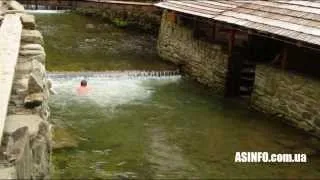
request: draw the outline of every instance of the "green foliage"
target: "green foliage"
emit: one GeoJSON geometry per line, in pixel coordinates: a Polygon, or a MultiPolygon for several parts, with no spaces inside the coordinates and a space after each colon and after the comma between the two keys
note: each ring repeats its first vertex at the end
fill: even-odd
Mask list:
{"type": "Polygon", "coordinates": [[[111,21],[118,27],[124,27],[128,26],[128,22],[124,20],[119,18],[116,18],[111,21]]]}

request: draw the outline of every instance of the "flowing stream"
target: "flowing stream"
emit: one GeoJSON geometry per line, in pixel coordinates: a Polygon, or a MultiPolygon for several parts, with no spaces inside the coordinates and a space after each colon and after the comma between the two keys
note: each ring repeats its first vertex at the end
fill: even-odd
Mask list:
{"type": "Polygon", "coordinates": [[[263,114],[249,110],[246,104],[236,99],[227,99],[218,97],[202,86],[179,75],[175,67],[160,60],[156,53],[155,46],[155,38],[135,33],[129,33],[100,21],[69,13],[62,14],[36,14],[39,27],[43,34],[46,42],[47,60],[47,69],[60,72],[49,73],[49,78],[53,80],[54,87],[58,94],[51,97],[50,103],[52,112],[51,119],[56,128],[65,129],[55,133],[62,140],[71,141],[72,146],[68,148],[59,148],[53,152],[53,178],[70,178],[74,179],[103,178],[128,178],[149,179],[222,178],[315,178],[320,177],[320,158],[313,146],[313,139],[297,130],[282,123],[279,119],[268,117],[263,114]],[[234,163],[235,153],[240,151],[264,151],[278,153],[308,153],[308,163],[234,163]],[[86,96],[77,96],[75,90],[81,79],[87,79],[92,91],[86,96]]]}

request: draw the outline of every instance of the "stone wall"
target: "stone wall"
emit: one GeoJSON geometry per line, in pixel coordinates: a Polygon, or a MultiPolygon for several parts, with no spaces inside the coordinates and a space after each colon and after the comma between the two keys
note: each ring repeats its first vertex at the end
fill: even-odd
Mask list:
{"type": "Polygon", "coordinates": [[[84,1],[80,1],[75,4],[76,12],[86,15],[99,17],[106,21],[110,22],[119,27],[131,28],[135,30],[143,30],[141,31],[157,34],[160,24],[161,14],[161,10],[156,7],[151,3],[131,2],[125,2],[123,1],[121,2],[114,1],[100,2],[84,1]]]}
{"type": "Polygon", "coordinates": [[[256,70],[256,74],[254,88],[251,101],[252,103],[252,107],[258,110],[271,114],[283,117],[284,120],[288,123],[304,130],[320,138],[320,79],[313,79],[306,76],[278,69],[265,65],[257,65],[256,70]]]}
{"type": "Polygon", "coordinates": [[[211,43],[207,42],[194,38],[193,34],[193,30],[187,27],[183,26],[171,21],[167,17],[168,12],[164,11],[162,18],[161,25],[159,33],[158,42],[158,52],[161,57],[176,64],[181,65],[184,71],[199,82],[212,88],[219,93],[224,94],[225,92],[225,88],[228,65],[228,57],[227,53],[223,50],[221,45],[211,43]]]}
{"type": "MultiPolygon", "coordinates": [[[[48,120],[50,113],[48,103],[50,84],[46,77],[45,62],[45,52],[42,46],[43,40],[41,33],[36,30],[35,19],[33,15],[28,15],[23,13],[23,6],[15,6],[20,8],[18,15],[23,28],[22,33],[18,36],[21,36],[19,55],[15,69],[13,83],[3,135],[0,151],[1,155],[0,178],[3,179],[8,178],[31,179],[43,179],[49,177],[51,146],[51,129],[48,120]]],[[[8,9],[16,9],[8,3],[8,9]]]]}

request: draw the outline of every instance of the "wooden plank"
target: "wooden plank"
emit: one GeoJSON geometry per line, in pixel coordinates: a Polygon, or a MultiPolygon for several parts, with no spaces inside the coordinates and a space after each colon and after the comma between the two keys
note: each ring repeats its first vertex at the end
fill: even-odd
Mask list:
{"type": "Polygon", "coordinates": [[[262,10],[264,9],[258,10],[252,10],[244,8],[240,7],[242,8],[237,8],[232,11],[236,12],[253,15],[271,19],[280,20],[284,22],[294,23],[300,25],[308,26],[318,28],[320,29],[320,19],[317,21],[312,20],[308,19],[304,19],[297,17],[280,14],[264,11],[262,10]]]}
{"type": "Polygon", "coordinates": [[[193,15],[207,18],[212,18],[213,16],[214,15],[206,14],[202,13],[191,10],[189,10],[173,6],[165,4],[166,3],[159,3],[155,5],[158,7],[159,7],[175,11],[179,12],[193,15]]]}
{"type": "Polygon", "coordinates": [[[225,7],[229,9],[235,8],[238,6],[233,4],[232,4],[226,1],[198,1],[201,2],[212,5],[217,6],[225,7]]]}
{"type": "Polygon", "coordinates": [[[214,4],[211,3],[211,1],[188,1],[189,4],[195,4],[199,5],[201,3],[202,6],[214,9],[218,9],[223,11],[231,9],[232,7],[229,6],[231,5],[226,6],[220,5],[216,5],[220,3],[214,2],[213,2],[214,4]]]}
{"type": "Polygon", "coordinates": [[[310,7],[316,8],[320,8],[320,1],[315,1],[299,0],[289,0],[291,1],[285,0],[278,0],[279,2],[284,3],[296,5],[310,7]]]}
{"type": "Polygon", "coordinates": [[[256,22],[272,26],[280,27],[286,29],[304,33],[316,36],[320,36],[320,28],[317,28],[305,26],[287,22],[284,22],[280,20],[278,20],[267,18],[260,17],[248,14],[240,13],[229,11],[222,14],[225,16],[227,16],[240,19],[244,19],[249,21],[256,22]]]}
{"type": "Polygon", "coordinates": [[[219,13],[224,11],[224,10],[212,8],[203,6],[204,5],[198,4],[189,3],[189,1],[170,1],[170,4],[180,5],[187,8],[194,8],[194,10],[201,11],[203,11],[207,13],[213,12],[214,14],[219,13]]]}
{"type": "Polygon", "coordinates": [[[276,7],[285,9],[297,11],[310,13],[319,14],[320,16],[320,10],[319,8],[309,7],[302,6],[296,5],[294,5],[282,3],[275,1],[247,1],[253,4],[256,4],[264,6],[276,7]]]}

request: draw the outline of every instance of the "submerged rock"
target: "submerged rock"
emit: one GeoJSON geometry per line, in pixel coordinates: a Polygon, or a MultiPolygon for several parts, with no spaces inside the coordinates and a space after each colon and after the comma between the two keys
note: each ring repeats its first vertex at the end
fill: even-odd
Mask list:
{"type": "Polygon", "coordinates": [[[94,29],[96,27],[92,24],[86,24],[85,28],[86,26],[86,29],[94,29]]]}
{"type": "Polygon", "coordinates": [[[122,166],[128,163],[125,161],[121,161],[123,162],[118,163],[117,166],[122,166]]]}
{"type": "Polygon", "coordinates": [[[68,129],[56,126],[56,127],[53,128],[53,142],[52,147],[54,150],[66,148],[74,148],[78,147],[78,143],[76,136],[71,133],[68,129]]]}

